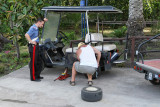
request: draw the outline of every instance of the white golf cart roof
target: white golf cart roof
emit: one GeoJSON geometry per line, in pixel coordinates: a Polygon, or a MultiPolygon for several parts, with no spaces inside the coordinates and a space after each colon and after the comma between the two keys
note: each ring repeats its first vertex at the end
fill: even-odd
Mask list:
{"type": "Polygon", "coordinates": [[[47,11],[62,12],[87,12],[85,11],[90,12],[100,12],[115,13],[124,13],[122,11],[112,6],[47,6],[49,7],[44,7],[41,9],[47,11]]]}

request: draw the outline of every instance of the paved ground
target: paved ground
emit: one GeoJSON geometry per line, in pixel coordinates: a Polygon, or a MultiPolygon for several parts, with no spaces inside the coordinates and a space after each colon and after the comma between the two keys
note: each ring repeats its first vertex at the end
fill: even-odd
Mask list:
{"type": "Polygon", "coordinates": [[[154,86],[144,79],[144,74],[139,74],[141,73],[136,72],[129,68],[113,68],[112,70],[104,72],[102,76],[98,79],[94,80],[94,86],[102,87],[103,93],[103,97],[101,101],[97,102],[86,102],[81,99],[81,89],[87,85],[87,81],[83,74],[77,74],[76,86],[70,86],[69,84],[70,78],[68,78],[64,81],[58,81],[54,82],[53,80],[61,74],[64,69],[62,68],[47,68],[42,72],[42,76],[44,77],[43,81],[39,82],[31,82],[29,79],[29,70],[27,65],[25,67],[16,71],[5,76],[0,78],[0,107],[88,107],[143,107],[159,107],[160,99],[160,86],[154,86]]]}

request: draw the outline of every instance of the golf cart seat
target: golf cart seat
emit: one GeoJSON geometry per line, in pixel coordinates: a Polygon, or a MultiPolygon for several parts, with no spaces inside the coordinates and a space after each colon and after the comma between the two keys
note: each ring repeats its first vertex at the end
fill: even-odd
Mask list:
{"type": "MultiPolygon", "coordinates": [[[[87,33],[85,40],[85,43],[89,43],[89,42],[93,44],[94,43],[98,43],[98,42],[102,43],[103,41],[103,35],[100,33],[93,33],[88,35],[87,33]]],[[[116,45],[114,44],[103,44],[105,45],[101,45],[93,46],[100,51],[106,51],[104,52],[110,51],[116,49],[116,45]]]]}
{"type": "MultiPolygon", "coordinates": [[[[66,51],[68,53],[72,53],[72,48],[67,48],[66,51]]],[[[73,47],[73,53],[77,53],[76,52],[78,48],[79,47],[73,47]]]]}
{"type": "MultiPolygon", "coordinates": [[[[100,33],[93,33],[88,35],[87,33],[85,40],[85,43],[93,43],[91,44],[99,42],[103,42],[103,35],[100,33]]],[[[110,51],[116,49],[116,45],[114,44],[104,44],[106,45],[103,45],[93,46],[100,51],[106,51],[104,52],[110,51]]],[[[68,53],[72,53],[73,50],[73,53],[77,53],[76,52],[78,48],[79,47],[75,47],[71,48],[67,48],[66,51],[68,53]]]]}
{"type": "Polygon", "coordinates": [[[97,46],[94,47],[100,51],[106,51],[104,52],[110,51],[116,49],[116,45],[114,44],[109,44],[102,46],[103,45],[97,46]],[[103,47],[103,48],[102,49],[102,47],[103,47]]]}

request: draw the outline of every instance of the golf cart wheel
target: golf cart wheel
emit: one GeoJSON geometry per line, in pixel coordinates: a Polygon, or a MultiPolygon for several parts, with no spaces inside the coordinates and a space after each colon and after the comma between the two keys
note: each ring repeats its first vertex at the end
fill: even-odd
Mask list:
{"type": "MultiPolygon", "coordinates": [[[[92,76],[92,79],[97,79],[101,74],[101,69],[100,66],[92,76]]],[[[88,75],[86,74],[84,74],[87,79],[88,77],[88,75]]]]}
{"type": "Polygon", "coordinates": [[[102,92],[101,88],[92,86],[88,87],[84,87],[81,91],[81,97],[84,101],[93,102],[100,101],[102,98],[102,92]]]}
{"type": "Polygon", "coordinates": [[[154,85],[160,85],[160,79],[158,82],[157,79],[153,78],[155,79],[149,81],[154,85]]]}

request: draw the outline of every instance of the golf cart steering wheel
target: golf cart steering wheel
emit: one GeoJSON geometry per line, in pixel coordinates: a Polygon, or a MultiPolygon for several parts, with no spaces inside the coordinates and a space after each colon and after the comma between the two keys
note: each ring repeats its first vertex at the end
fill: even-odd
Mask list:
{"type": "Polygon", "coordinates": [[[68,38],[62,31],[58,31],[58,38],[60,42],[62,39],[67,40],[68,38]]]}

